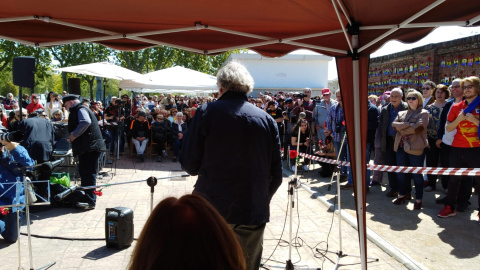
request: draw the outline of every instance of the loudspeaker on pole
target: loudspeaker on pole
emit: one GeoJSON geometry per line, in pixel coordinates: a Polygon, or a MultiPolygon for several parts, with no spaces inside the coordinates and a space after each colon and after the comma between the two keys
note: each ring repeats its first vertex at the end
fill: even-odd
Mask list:
{"type": "Polygon", "coordinates": [[[13,60],[12,72],[14,85],[22,87],[26,87],[32,89],[34,88],[35,61],[35,57],[15,57],[13,60]]]}
{"type": "Polygon", "coordinates": [[[68,81],[68,90],[69,94],[73,94],[81,96],[80,78],[69,78],[68,81]]]}

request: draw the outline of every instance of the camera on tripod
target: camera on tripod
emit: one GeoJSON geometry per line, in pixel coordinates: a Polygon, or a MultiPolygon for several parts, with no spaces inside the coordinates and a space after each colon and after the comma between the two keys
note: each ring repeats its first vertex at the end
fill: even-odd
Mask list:
{"type": "Polygon", "coordinates": [[[14,132],[4,133],[0,133],[0,140],[11,142],[20,142],[23,138],[23,134],[19,131],[12,131],[14,132]]]}
{"type": "Polygon", "coordinates": [[[301,93],[297,95],[298,98],[303,99],[309,95],[302,93],[301,93]]]}

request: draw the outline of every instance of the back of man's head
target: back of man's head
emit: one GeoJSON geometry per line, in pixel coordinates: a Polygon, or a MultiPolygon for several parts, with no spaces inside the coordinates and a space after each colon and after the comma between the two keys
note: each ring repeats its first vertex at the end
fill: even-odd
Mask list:
{"type": "Polygon", "coordinates": [[[246,68],[241,64],[235,61],[231,61],[226,65],[219,70],[217,74],[217,80],[218,86],[222,88],[225,91],[231,91],[244,93],[246,95],[250,93],[253,89],[254,81],[252,77],[246,68]]]}

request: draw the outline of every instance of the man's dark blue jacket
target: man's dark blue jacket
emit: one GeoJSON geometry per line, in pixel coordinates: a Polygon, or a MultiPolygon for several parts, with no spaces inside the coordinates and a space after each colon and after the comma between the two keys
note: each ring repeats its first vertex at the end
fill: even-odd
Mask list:
{"type": "Polygon", "coordinates": [[[216,101],[202,105],[196,112],[184,140],[180,162],[184,170],[191,175],[198,175],[198,179],[195,185],[194,192],[205,196],[216,208],[229,224],[259,225],[269,221],[269,205],[271,198],[282,182],[282,172],[281,149],[277,125],[273,118],[262,110],[247,102],[247,98],[245,94],[227,91],[216,101]]]}

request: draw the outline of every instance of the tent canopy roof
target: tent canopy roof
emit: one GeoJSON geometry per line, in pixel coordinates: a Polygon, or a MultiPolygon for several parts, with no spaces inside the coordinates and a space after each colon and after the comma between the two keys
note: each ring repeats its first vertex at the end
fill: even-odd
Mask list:
{"type": "Polygon", "coordinates": [[[55,69],[55,70],[63,72],[75,73],[94,76],[106,78],[119,80],[134,79],[143,75],[126,68],[124,68],[108,62],[99,62],[97,63],[86,64],[80,65],[67,67],[55,69]]]}
{"type": "Polygon", "coordinates": [[[358,43],[360,52],[372,52],[389,40],[396,39],[406,42],[414,42],[426,35],[437,25],[454,25],[467,26],[477,24],[480,19],[480,5],[478,1],[466,0],[411,0],[395,1],[373,0],[270,0],[264,1],[246,0],[239,4],[235,1],[225,1],[219,2],[214,0],[173,2],[144,0],[124,1],[120,4],[116,1],[110,0],[99,1],[87,0],[71,8],[66,8],[64,2],[59,0],[40,1],[36,0],[24,0],[22,1],[1,1],[0,6],[0,38],[38,46],[52,46],[80,42],[97,42],[115,49],[126,50],[137,50],[159,45],[165,45],[200,53],[214,54],[237,48],[250,48],[265,56],[280,56],[301,48],[308,49],[331,56],[345,55],[352,47],[347,41],[342,28],[350,24],[359,26],[360,32],[358,43]],[[383,36],[387,31],[392,34],[383,36]]]}

